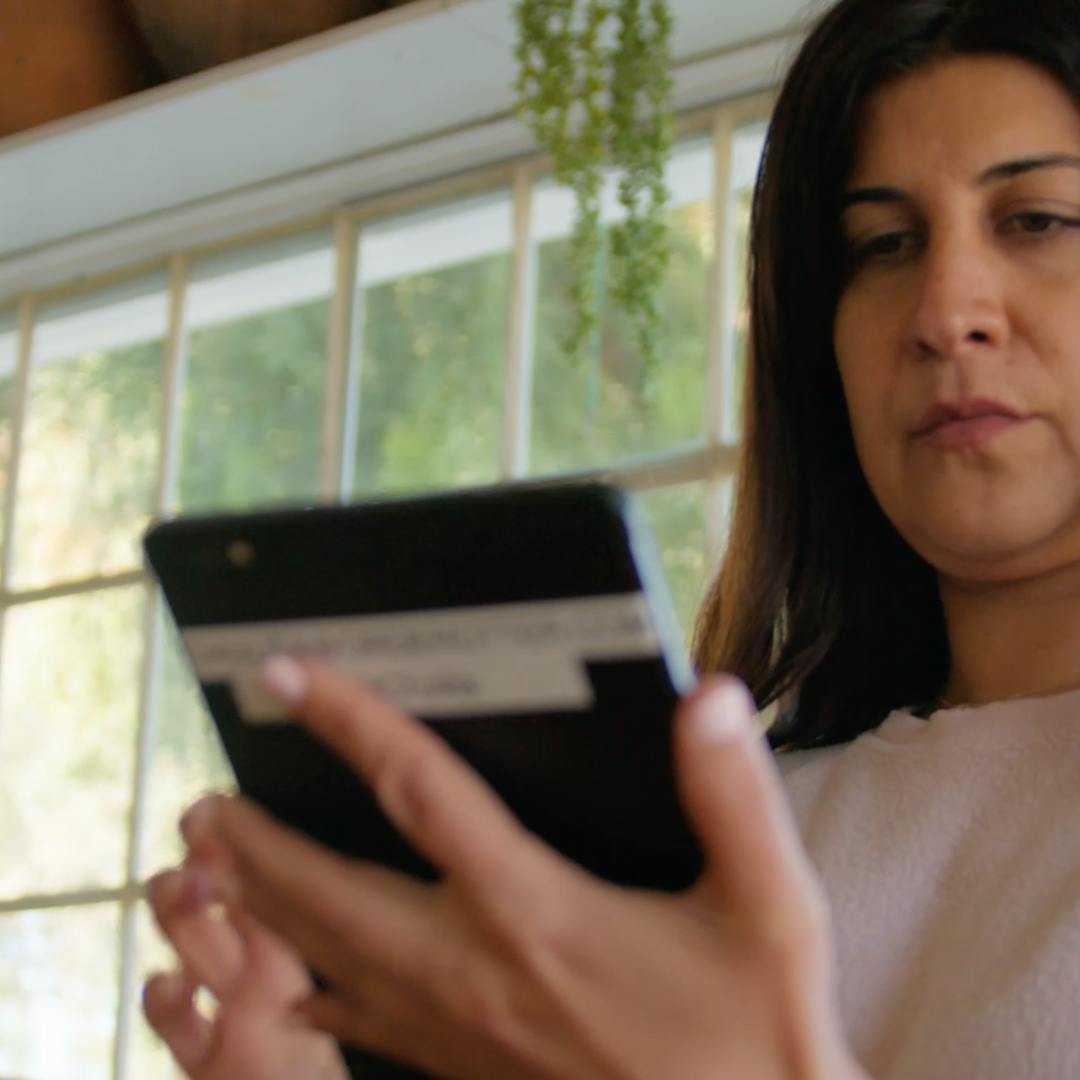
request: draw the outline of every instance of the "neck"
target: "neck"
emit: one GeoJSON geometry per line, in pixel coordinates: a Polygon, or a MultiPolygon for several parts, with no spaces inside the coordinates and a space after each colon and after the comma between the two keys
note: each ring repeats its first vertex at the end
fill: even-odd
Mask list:
{"type": "Polygon", "coordinates": [[[1045,696],[1080,687],[1080,563],[1034,578],[1003,583],[972,583],[941,577],[940,587],[950,645],[951,659],[950,676],[942,699],[950,704],[977,704],[1016,698],[1045,696]]]}

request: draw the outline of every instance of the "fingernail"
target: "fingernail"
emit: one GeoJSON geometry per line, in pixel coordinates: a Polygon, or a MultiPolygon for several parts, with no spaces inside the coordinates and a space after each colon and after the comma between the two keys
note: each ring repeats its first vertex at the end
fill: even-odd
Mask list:
{"type": "Polygon", "coordinates": [[[270,658],[263,665],[261,676],[264,687],[285,706],[296,706],[308,695],[309,677],[303,666],[290,656],[278,655],[270,658]]]}
{"type": "Polygon", "coordinates": [[[212,874],[206,869],[196,864],[189,863],[182,871],[183,879],[183,887],[182,900],[184,907],[190,910],[200,909],[211,903],[215,897],[215,887],[212,874]]]}
{"type": "Polygon", "coordinates": [[[193,985],[189,977],[182,971],[167,972],[159,972],[151,975],[144,984],[142,993],[144,1002],[149,999],[158,1003],[176,1004],[190,1000],[193,989],[193,985]]]}
{"type": "Polygon", "coordinates": [[[216,813],[217,796],[205,796],[197,801],[184,812],[180,820],[180,830],[186,842],[190,845],[196,843],[211,830],[216,813]]]}
{"type": "Polygon", "coordinates": [[[226,845],[212,835],[200,837],[189,846],[189,858],[195,863],[210,868],[228,866],[231,862],[231,855],[226,845]]]}
{"type": "Polygon", "coordinates": [[[144,890],[147,900],[157,905],[171,905],[181,888],[181,884],[179,872],[175,870],[167,870],[158,873],[146,881],[144,890]]]}
{"type": "Polygon", "coordinates": [[[732,743],[746,738],[751,729],[751,718],[754,712],[754,703],[745,685],[736,679],[726,679],[709,692],[695,718],[696,734],[701,741],[711,743],[732,743]]]}
{"type": "Polygon", "coordinates": [[[181,868],[162,872],[147,881],[145,889],[147,898],[158,908],[174,911],[196,911],[213,901],[215,892],[213,879],[209,872],[195,865],[188,864],[181,868]]]}

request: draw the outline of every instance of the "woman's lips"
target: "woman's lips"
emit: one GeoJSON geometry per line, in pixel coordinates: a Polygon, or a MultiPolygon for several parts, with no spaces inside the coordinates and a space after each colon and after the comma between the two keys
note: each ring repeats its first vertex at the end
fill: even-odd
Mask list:
{"type": "Polygon", "coordinates": [[[1028,423],[1031,417],[1009,416],[998,414],[991,414],[950,420],[940,424],[921,434],[919,439],[936,448],[944,450],[951,450],[983,446],[1009,431],[1028,423]]]}

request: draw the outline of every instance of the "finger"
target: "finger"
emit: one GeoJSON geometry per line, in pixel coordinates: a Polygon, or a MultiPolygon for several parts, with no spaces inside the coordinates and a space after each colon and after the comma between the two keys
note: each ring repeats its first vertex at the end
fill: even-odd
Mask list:
{"type": "Polygon", "coordinates": [[[147,883],[146,894],[158,926],[177,952],[184,968],[200,985],[204,985],[219,999],[224,997],[243,972],[245,951],[244,944],[235,926],[214,911],[220,892],[209,869],[199,865],[159,873],[147,883]]]}
{"type": "MultiPolygon", "coordinates": [[[[277,935],[286,940],[299,959],[304,971],[313,973],[324,985],[355,993],[375,980],[392,980],[417,986],[423,982],[426,950],[420,944],[427,939],[426,927],[414,925],[412,933],[390,926],[375,926],[369,911],[355,909],[348,925],[342,920],[329,920],[323,911],[317,911],[254,883],[250,891],[252,912],[277,935]]],[[[290,999],[290,1003],[311,993],[311,979],[290,999]]]]}
{"type": "Polygon", "coordinates": [[[292,1002],[310,992],[312,985],[310,977],[296,949],[245,910],[235,910],[229,912],[229,920],[243,943],[248,965],[248,979],[256,994],[275,1003],[292,1002]]]}
{"type": "Polygon", "coordinates": [[[311,967],[335,981],[346,978],[359,962],[397,971],[423,968],[422,944],[428,933],[431,886],[382,867],[347,860],[280,823],[246,799],[237,797],[206,800],[191,811],[201,818],[194,828],[210,831],[226,847],[243,882],[244,904],[258,919],[292,944],[311,967]]]}
{"type": "MultiPolygon", "coordinates": [[[[449,1075],[450,1063],[447,1059],[447,1045],[459,1035],[431,1022],[418,1026],[415,1021],[415,1004],[384,983],[371,993],[358,996],[327,992],[313,994],[296,1007],[294,1014],[306,1026],[322,1032],[344,1045],[362,1048],[402,1065],[423,1069],[426,1075],[449,1075]]],[[[454,1070],[454,1075],[485,1076],[491,1072],[474,1067],[467,1070],[454,1070]]]]}
{"type": "Polygon", "coordinates": [[[267,662],[263,675],[266,685],[310,731],[329,745],[371,788],[385,814],[425,857],[464,884],[479,883],[486,894],[494,881],[510,881],[517,874],[530,888],[539,865],[552,862],[553,853],[522,827],[486,783],[426,726],[387,703],[372,691],[317,661],[276,657],[267,662]]]}
{"type": "Polygon", "coordinates": [[[310,995],[297,1005],[294,1011],[296,1016],[312,1027],[347,1045],[371,1045],[371,1035],[364,1020],[371,1015],[370,1005],[354,997],[347,997],[337,992],[317,992],[310,995]]]}
{"type": "Polygon", "coordinates": [[[198,1012],[194,999],[196,982],[182,972],[155,975],[145,984],[143,992],[143,1009],[149,1025],[166,1044],[180,1067],[190,1074],[199,1067],[208,1054],[212,1037],[212,1023],[198,1012]]]}
{"type": "Polygon", "coordinates": [[[216,792],[200,797],[181,817],[179,827],[181,835],[188,849],[188,861],[208,868],[214,875],[220,887],[227,891],[234,883],[231,877],[231,856],[227,848],[210,835],[201,835],[192,828],[192,821],[197,819],[197,815],[193,816],[188,812],[201,802],[218,797],[216,792]]]}
{"type": "Polygon", "coordinates": [[[379,991],[361,994],[346,994],[336,991],[318,991],[306,997],[293,1009],[293,1015],[306,1026],[330,1036],[343,1045],[362,1048],[383,1054],[392,1053],[395,1048],[387,1030],[390,1026],[388,1014],[401,1012],[400,1008],[391,1007],[388,996],[394,992],[383,986],[379,991]]]}
{"type": "Polygon", "coordinates": [[[745,687],[734,678],[709,679],[679,707],[676,720],[676,758],[684,806],[701,843],[706,863],[703,887],[716,890],[721,900],[773,936],[800,935],[815,925],[821,914],[821,901],[815,877],[806,856],[765,742],[755,731],[753,703],[745,687]]]}

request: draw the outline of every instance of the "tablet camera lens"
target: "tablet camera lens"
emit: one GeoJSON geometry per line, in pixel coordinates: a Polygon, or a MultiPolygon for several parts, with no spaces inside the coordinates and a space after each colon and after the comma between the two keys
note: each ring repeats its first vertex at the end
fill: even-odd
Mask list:
{"type": "Polygon", "coordinates": [[[249,540],[238,539],[229,543],[226,548],[226,556],[231,565],[238,569],[247,569],[253,562],[256,554],[254,546],[249,540]]]}

